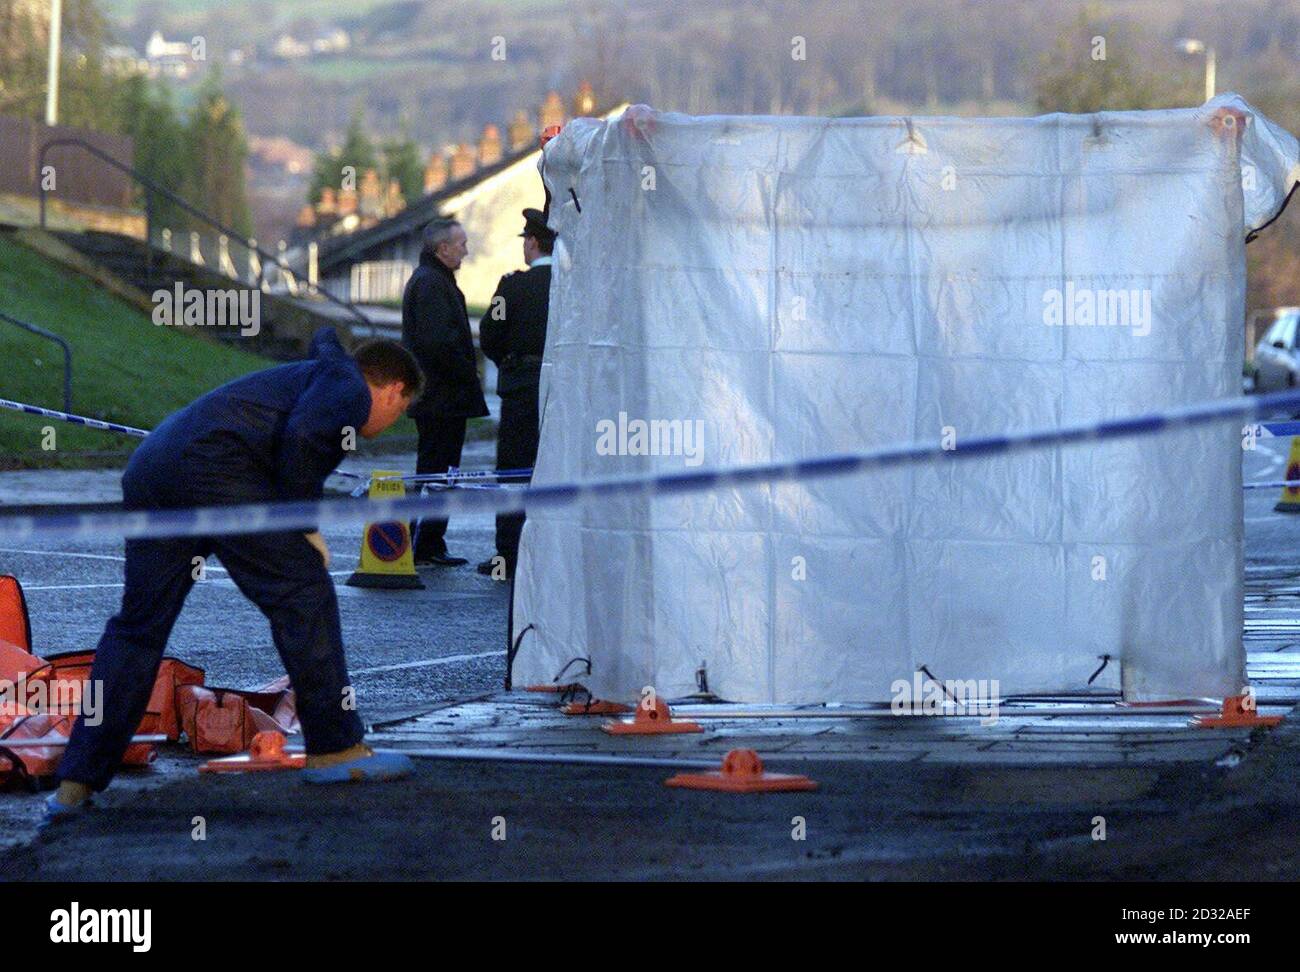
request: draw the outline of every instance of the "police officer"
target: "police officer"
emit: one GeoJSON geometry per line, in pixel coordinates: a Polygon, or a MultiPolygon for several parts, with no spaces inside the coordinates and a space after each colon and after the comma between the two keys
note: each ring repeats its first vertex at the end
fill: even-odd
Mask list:
{"type": "MultiPolygon", "coordinates": [[[[529,269],[504,275],[480,324],[480,343],[484,354],[499,366],[497,391],[502,400],[497,453],[497,470],[531,469],[536,459],[539,435],[539,381],[547,327],[554,233],[548,228],[542,210],[524,209],[523,253],[529,269]]],[[[525,514],[498,514],[496,521],[496,556],[478,565],[478,572],[500,579],[513,575],[525,514]]],[[[512,477],[501,481],[527,482],[529,477],[512,477]]]]}

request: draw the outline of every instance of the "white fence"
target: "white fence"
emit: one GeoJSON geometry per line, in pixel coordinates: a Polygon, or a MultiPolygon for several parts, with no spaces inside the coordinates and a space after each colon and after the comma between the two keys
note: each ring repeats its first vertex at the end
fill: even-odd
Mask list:
{"type": "MultiPolygon", "coordinates": [[[[197,232],[174,232],[168,228],[155,229],[149,243],[162,251],[173,254],[197,266],[204,267],[238,282],[257,287],[268,293],[287,294],[291,296],[310,296],[315,282],[314,243],[307,254],[307,280],[302,280],[290,270],[283,269],[275,262],[263,259],[256,250],[224,235],[216,235],[197,232]]],[[[275,249],[277,259],[288,267],[302,262],[303,254],[297,249],[290,250],[282,239],[275,249]]],[[[249,240],[254,248],[257,240],[249,240]]]]}
{"type": "Polygon", "coordinates": [[[414,270],[413,264],[405,261],[373,261],[355,264],[350,269],[350,288],[346,299],[359,304],[370,303],[397,302],[402,299],[404,289],[414,270]]]}

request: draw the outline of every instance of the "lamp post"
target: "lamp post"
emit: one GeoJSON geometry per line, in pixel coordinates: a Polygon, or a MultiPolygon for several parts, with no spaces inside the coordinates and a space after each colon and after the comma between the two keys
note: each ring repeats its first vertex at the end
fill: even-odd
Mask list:
{"type": "Polygon", "coordinates": [[[1183,38],[1178,41],[1176,46],[1181,53],[1189,55],[1204,55],[1206,60],[1204,81],[1205,101],[1209,101],[1215,96],[1217,63],[1215,50],[1199,40],[1190,38],[1183,38]]]}
{"type": "Polygon", "coordinates": [[[57,124],[58,108],[61,35],[61,14],[62,0],[51,0],[50,23],[49,56],[45,123],[51,127],[57,124]]]}

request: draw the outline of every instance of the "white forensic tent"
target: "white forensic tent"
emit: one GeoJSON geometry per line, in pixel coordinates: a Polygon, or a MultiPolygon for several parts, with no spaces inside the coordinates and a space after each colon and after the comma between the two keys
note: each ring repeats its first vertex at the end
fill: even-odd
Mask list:
{"type": "MultiPolygon", "coordinates": [[[[1196,109],[992,119],[898,118],[691,117],[632,107],[619,120],[574,120],[546,147],[543,174],[552,195],[551,226],[559,233],[541,394],[543,414],[535,484],[796,459],[908,441],[987,435],[1128,416],[1241,392],[1246,233],[1275,217],[1297,177],[1297,142],[1233,95],[1196,109]]],[[[1230,422],[1165,435],[843,477],[652,499],[639,495],[529,514],[514,598],[515,685],[578,676],[600,698],[632,699],[647,684],[667,698],[695,691],[701,667],[712,690],[728,700],[785,703],[887,699],[923,665],[938,680],[998,680],[1001,694],[1083,692],[1106,656],[1111,659],[1091,686],[1146,700],[1237,694],[1243,685],[1241,427],[1230,422]]]]}

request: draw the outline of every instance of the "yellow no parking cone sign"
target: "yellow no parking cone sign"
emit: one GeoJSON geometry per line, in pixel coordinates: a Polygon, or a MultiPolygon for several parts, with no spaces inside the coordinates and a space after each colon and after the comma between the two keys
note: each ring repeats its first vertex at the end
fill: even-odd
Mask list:
{"type": "MultiPolygon", "coordinates": [[[[1285,486],[1282,490],[1281,498],[1274,508],[1275,512],[1284,512],[1293,513],[1300,512],[1300,486],[1285,486]]],[[[1287,482],[1300,482],[1300,436],[1296,436],[1292,438],[1284,479],[1287,482]]]]}
{"type": "MultiPolygon", "coordinates": [[[[368,588],[391,589],[421,589],[425,586],[419,578],[414,565],[408,523],[391,521],[367,524],[363,532],[359,568],[346,581],[347,585],[368,588]]],[[[369,489],[370,498],[400,498],[404,496],[404,485],[400,478],[400,471],[373,471],[369,489]]]]}

